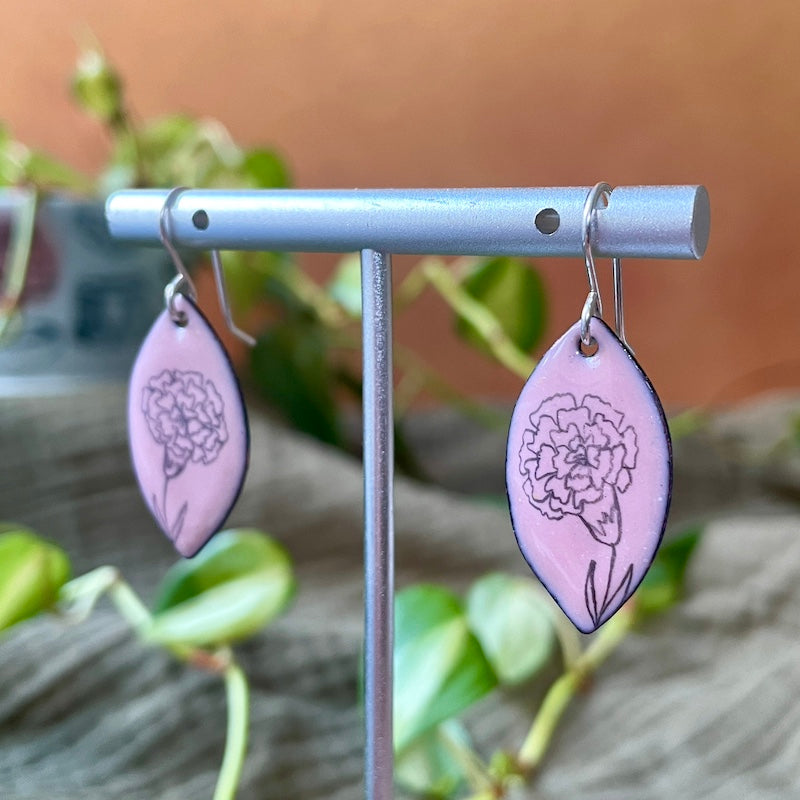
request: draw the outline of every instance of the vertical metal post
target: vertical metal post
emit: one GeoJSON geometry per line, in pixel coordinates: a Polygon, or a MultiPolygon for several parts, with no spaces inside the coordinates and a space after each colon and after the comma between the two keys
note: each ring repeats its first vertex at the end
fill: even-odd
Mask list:
{"type": "Polygon", "coordinates": [[[394,449],[393,424],[392,317],[391,255],[387,253],[366,249],[361,252],[363,351],[363,437],[365,564],[364,702],[365,724],[365,796],[367,800],[391,800],[393,793],[393,708],[394,553],[393,479],[394,449]]]}

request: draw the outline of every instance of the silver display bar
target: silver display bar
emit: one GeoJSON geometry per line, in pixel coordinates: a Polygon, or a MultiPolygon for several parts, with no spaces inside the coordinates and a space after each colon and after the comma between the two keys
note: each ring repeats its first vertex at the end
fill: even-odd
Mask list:
{"type": "MultiPolygon", "coordinates": [[[[552,188],[284,190],[186,190],[175,199],[170,216],[174,244],[187,248],[303,252],[356,252],[364,249],[399,254],[558,256],[582,257],[581,223],[584,202],[591,187],[552,188]]],[[[703,186],[616,186],[606,207],[596,211],[590,237],[597,256],[675,259],[699,259],[704,254],[709,237],[710,213],[708,193],[703,186]]],[[[153,244],[159,243],[159,215],[168,190],[125,190],[110,195],[105,210],[111,235],[122,239],[153,244]]]]}

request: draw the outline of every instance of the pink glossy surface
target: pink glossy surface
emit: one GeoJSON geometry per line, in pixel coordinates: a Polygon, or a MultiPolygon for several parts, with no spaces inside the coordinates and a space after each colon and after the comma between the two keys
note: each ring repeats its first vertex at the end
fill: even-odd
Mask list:
{"type": "Polygon", "coordinates": [[[188,324],[182,327],[173,323],[166,311],[157,318],[141,347],[131,375],[128,398],[129,443],[134,470],[144,499],[157,522],[181,554],[188,557],[194,555],[223,524],[240,491],[246,472],[249,449],[249,436],[246,415],[239,386],[223,347],[203,316],[187,298],[177,294],[176,307],[187,315],[188,324]]]}
{"type": "Polygon", "coordinates": [[[670,501],[672,472],[671,447],[661,405],[638,364],[605,324],[593,318],[590,329],[600,348],[590,358],[579,353],[580,322],[575,324],[544,356],[521,392],[510,424],[506,470],[508,498],[515,533],[524,557],[553,597],[580,630],[589,633],[609,618],[632,593],[648,569],[662,537],[670,501]]]}

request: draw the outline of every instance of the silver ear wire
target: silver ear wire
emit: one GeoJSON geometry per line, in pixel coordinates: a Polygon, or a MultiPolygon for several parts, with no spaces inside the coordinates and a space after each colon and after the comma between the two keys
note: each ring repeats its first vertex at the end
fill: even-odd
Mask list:
{"type": "Polygon", "coordinates": [[[171,319],[177,324],[182,326],[186,324],[186,315],[175,307],[175,294],[182,294],[196,301],[196,290],[188,270],[182,261],[172,241],[172,224],[171,211],[175,201],[180,194],[185,191],[185,187],[175,187],[168,194],[161,209],[159,217],[159,232],[161,241],[171,258],[178,274],[165,288],[165,303],[171,319]]]}
{"type": "MultiPolygon", "coordinates": [[[[167,194],[159,216],[159,230],[161,242],[170,255],[178,275],[165,287],[165,304],[172,320],[179,325],[186,325],[186,315],[175,306],[175,298],[177,294],[182,294],[194,301],[197,295],[195,287],[189,272],[172,242],[172,224],[171,211],[175,201],[187,187],[175,187],[167,194]]],[[[233,320],[227,293],[223,269],[218,251],[211,251],[211,259],[220,306],[227,326],[232,333],[249,346],[255,346],[256,340],[237,326],[233,320]]]]}
{"type": "Polygon", "coordinates": [[[602,317],[602,304],[600,293],[599,284],[590,241],[590,233],[592,217],[600,198],[610,194],[612,190],[608,184],[601,182],[595,185],[589,192],[584,203],[582,221],[582,243],[589,285],[589,291],[581,313],[581,340],[584,346],[590,347],[592,339],[589,329],[591,317],[602,317]]]}
{"type": "MultiPolygon", "coordinates": [[[[597,275],[590,239],[591,221],[599,200],[604,196],[608,199],[614,189],[606,183],[599,182],[591,189],[584,204],[582,226],[582,242],[590,290],[581,312],[581,340],[587,348],[591,343],[589,328],[590,320],[592,316],[602,317],[602,306],[597,275]]],[[[615,333],[622,343],[632,352],[625,335],[622,272],[622,263],[620,258],[614,257],[612,263],[614,295],[615,333]]]]}
{"type": "Polygon", "coordinates": [[[210,253],[220,306],[227,326],[234,335],[249,346],[253,347],[256,343],[255,338],[238,327],[233,320],[227,293],[225,278],[220,256],[218,250],[212,250],[210,253]]]}
{"type": "Polygon", "coordinates": [[[615,331],[617,336],[624,345],[633,353],[633,350],[628,342],[626,338],[624,318],[623,290],[622,275],[622,263],[621,258],[614,257],[612,263],[614,291],[615,313],[615,331]]]}

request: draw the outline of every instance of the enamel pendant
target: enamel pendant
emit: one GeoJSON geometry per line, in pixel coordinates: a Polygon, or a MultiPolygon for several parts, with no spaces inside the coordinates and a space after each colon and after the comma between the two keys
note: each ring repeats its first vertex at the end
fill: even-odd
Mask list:
{"type": "Polygon", "coordinates": [[[598,351],[592,356],[581,352],[581,322],[576,323],[546,353],[530,377],[517,402],[510,425],[506,465],[507,492],[514,531],[521,551],[531,568],[576,627],[584,633],[592,632],[612,616],[636,589],[653,560],[663,534],[671,498],[672,472],[671,442],[664,413],[653,387],[630,351],[598,317],[588,323],[598,351]]]}
{"type": "Polygon", "coordinates": [[[145,501],[158,524],[183,556],[192,557],[224,523],[242,488],[249,456],[249,434],[246,413],[237,379],[222,344],[204,317],[191,300],[177,292],[173,299],[173,309],[181,318],[181,324],[174,321],[166,309],[156,320],[141,347],[131,374],[128,401],[129,444],[134,470],[145,501]]]}

